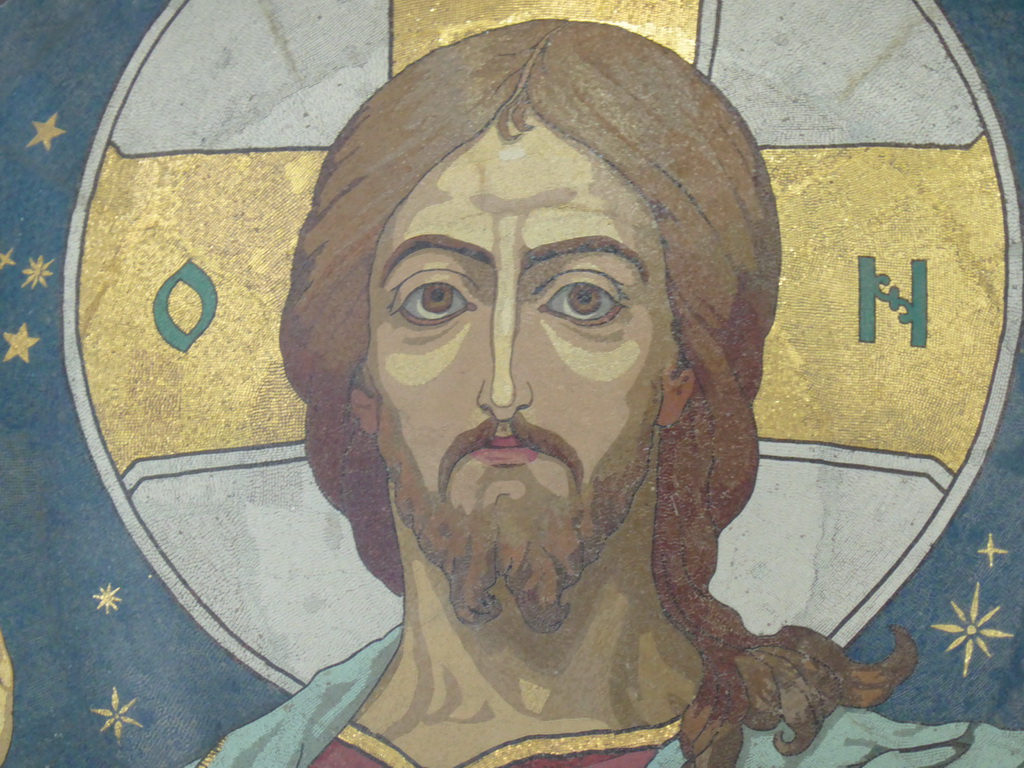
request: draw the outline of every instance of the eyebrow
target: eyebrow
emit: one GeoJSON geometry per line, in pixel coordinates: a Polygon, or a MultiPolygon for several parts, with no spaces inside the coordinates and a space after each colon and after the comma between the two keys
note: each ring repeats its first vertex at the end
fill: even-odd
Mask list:
{"type": "MultiPolygon", "coordinates": [[[[636,253],[618,240],[605,236],[584,236],[542,245],[529,250],[523,257],[523,270],[551,259],[574,254],[593,253],[608,253],[619,257],[629,262],[636,268],[645,283],[648,279],[647,269],[636,253]]],[[[382,284],[386,281],[392,271],[405,259],[421,250],[434,249],[457,253],[493,267],[494,260],[490,252],[479,246],[440,234],[425,234],[412,237],[400,244],[388,259],[383,268],[382,284]]]]}
{"type": "Polygon", "coordinates": [[[645,283],[648,278],[647,269],[637,254],[631,249],[619,241],[606,236],[585,236],[543,245],[529,250],[524,257],[524,270],[535,264],[559,257],[568,255],[588,253],[608,253],[619,257],[629,262],[636,268],[645,283]]]}
{"type": "Polygon", "coordinates": [[[467,242],[443,235],[433,234],[425,234],[411,237],[399,245],[385,263],[383,270],[382,283],[386,281],[390,274],[400,262],[419,251],[429,249],[442,250],[457,253],[489,265],[493,265],[493,259],[490,253],[485,249],[467,242]]]}

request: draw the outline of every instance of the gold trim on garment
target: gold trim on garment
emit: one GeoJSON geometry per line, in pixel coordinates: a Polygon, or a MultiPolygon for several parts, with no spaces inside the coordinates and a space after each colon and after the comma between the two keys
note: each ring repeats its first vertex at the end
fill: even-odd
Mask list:
{"type": "MultiPolygon", "coordinates": [[[[499,768],[531,757],[542,756],[565,756],[577,753],[660,747],[678,734],[681,726],[681,720],[677,719],[660,726],[639,728],[626,731],[584,733],[551,737],[529,737],[496,747],[461,764],[458,768],[499,768]]],[[[391,768],[420,768],[415,762],[383,738],[360,727],[349,725],[339,734],[338,739],[360,750],[391,768]]]]}
{"type": "Polygon", "coordinates": [[[217,744],[203,759],[197,766],[197,768],[210,768],[214,760],[221,750],[222,749],[227,737],[223,737],[217,744]]]}

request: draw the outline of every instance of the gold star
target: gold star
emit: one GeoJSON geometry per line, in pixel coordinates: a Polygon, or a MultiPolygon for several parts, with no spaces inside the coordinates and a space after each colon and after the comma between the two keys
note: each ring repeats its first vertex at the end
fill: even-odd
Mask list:
{"type": "Polygon", "coordinates": [[[39,283],[44,287],[48,287],[45,278],[54,275],[48,268],[53,263],[53,259],[44,263],[44,257],[39,256],[37,260],[30,259],[30,266],[22,271],[27,277],[21,287],[30,286],[33,290],[39,283]]]}
{"type": "Polygon", "coordinates": [[[1007,550],[995,548],[993,540],[993,535],[989,532],[988,537],[987,547],[979,550],[976,553],[988,555],[989,565],[991,569],[994,564],[994,554],[1008,554],[1007,550]]]}
{"type": "Polygon", "coordinates": [[[104,609],[106,614],[109,615],[111,608],[115,611],[119,610],[117,603],[121,602],[122,598],[115,596],[121,587],[113,588],[109,582],[106,587],[99,588],[100,594],[92,595],[93,598],[98,600],[97,610],[104,609]]]}
{"type": "Polygon", "coordinates": [[[128,724],[143,728],[142,724],[127,715],[128,710],[136,703],[137,699],[133,699],[126,705],[121,708],[118,690],[114,686],[113,690],[110,709],[93,709],[89,711],[107,718],[99,733],[104,732],[113,725],[114,732],[116,739],[120,744],[124,724],[128,724]]]}
{"type": "Polygon", "coordinates": [[[6,253],[0,253],[0,271],[4,267],[10,265],[14,267],[15,263],[11,258],[13,252],[13,248],[6,253]]]}
{"type": "Polygon", "coordinates": [[[47,121],[43,122],[32,121],[36,134],[25,147],[31,147],[37,144],[42,143],[47,151],[51,151],[51,142],[57,137],[66,133],[66,131],[56,126],[56,122],[59,113],[54,113],[47,121]]]}
{"type": "Polygon", "coordinates": [[[995,607],[979,619],[979,603],[980,583],[976,583],[969,614],[969,618],[955,602],[951,601],[951,605],[958,617],[966,626],[951,624],[936,624],[931,627],[941,631],[960,635],[946,648],[947,652],[958,647],[966,642],[964,655],[963,676],[967,676],[972,657],[975,644],[990,658],[991,654],[983,638],[1012,638],[1012,634],[989,628],[984,629],[980,628],[1000,610],[1001,606],[995,607]]]}
{"type": "Polygon", "coordinates": [[[3,359],[5,363],[17,356],[26,363],[30,362],[29,353],[29,349],[39,341],[38,337],[30,337],[27,330],[27,323],[23,323],[21,327],[17,333],[12,333],[4,332],[3,336],[10,346],[3,359]]]}

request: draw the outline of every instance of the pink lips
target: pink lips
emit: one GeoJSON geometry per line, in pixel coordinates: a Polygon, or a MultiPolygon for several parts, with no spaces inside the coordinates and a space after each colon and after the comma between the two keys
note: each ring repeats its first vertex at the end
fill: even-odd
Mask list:
{"type": "Polygon", "coordinates": [[[523,445],[515,436],[507,437],[493,437],[485,448],[479,449],[470,454],[472,458],[490,466],[510,466],[526,464],[535,460],[538,455],[536,451],[523,445]]]}

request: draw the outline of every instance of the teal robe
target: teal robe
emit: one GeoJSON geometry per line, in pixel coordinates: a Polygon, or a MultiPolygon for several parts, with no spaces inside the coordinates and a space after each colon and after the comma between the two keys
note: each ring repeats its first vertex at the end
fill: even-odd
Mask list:
{"type": "MultiPolygon", "coordinates": [[[[738,768],[965,768],[1024,768],[1024,732],[1002,731],[991,726],[959,723],[932,726],[898,723],[870,711],[839,708],[826,721],[813,745],[799,755],[787,758],[779,754],[772,742],[774,731],[763,732],[744,729],[744,746],[737,764],[738,768]]],[[[383,674],[399,645],[400,629],[396,629],[383,638],[372,643],[346,661],[318,673],[303,690],[269,714],[229,734],[211,755],[193,763],[187,768],[307,768],[354,717],[383,674]]],[[[647,768],[681,768],[686,761],[677,742],[672,742],[659,751],[647,768]]]]}

